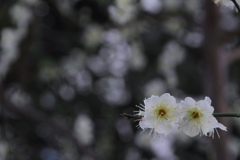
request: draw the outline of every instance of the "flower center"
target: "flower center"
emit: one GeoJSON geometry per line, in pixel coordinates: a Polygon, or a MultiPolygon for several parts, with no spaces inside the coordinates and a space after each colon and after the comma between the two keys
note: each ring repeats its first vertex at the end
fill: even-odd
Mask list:
{"type": "Polygon", "coordinates": [[[202,113],[197,109],[199,108],[194,108],[189,111],[188,112],[189,119],[190,118],[193,120],[200,120],[201,118],[202,116],[203,118],[203,113],[202,113]]]}
{"type": "Polygon", "coordinates": [[[164,109],[160,109],[158,113],[160,117],[161,116],[163,116],[167,113],[166,112],[164,109]]]}
{"type": "Polygon", "coordinates": [[[197,119],[197,118],[201,117],[200,116],[198,112],[193,112],[192,115],[192,117],[197,119]]]}
{"type": "Polygon", "coordinates": [[[155,111],[154,109],[154,114],[158,120],[162,119],[166,119],[166,117],[168,117],[169,112],[169,108],[168,108],[165,106],[161,105],[157,105],[155,111]]]}

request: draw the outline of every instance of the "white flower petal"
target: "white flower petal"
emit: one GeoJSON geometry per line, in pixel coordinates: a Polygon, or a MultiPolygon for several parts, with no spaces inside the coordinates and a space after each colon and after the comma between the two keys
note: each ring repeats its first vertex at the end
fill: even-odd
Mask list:
{"type": "Polygon", "coordinates": [[[140,128],[144,130],[150,128],[154,128],[152,124],[149,125],[149,122],[144,121],[140,121],[139,124],[140,128]]]}
{"type": "Polygon", "coordinates": [[[216,128],[220,128],[222,130],[227,131],[227,127],[223,125],[220,123],[219,122],[216,126],[216,128]]]}
{"type": "Polygon", "coordinates": [[[212,102],[210,98],[209,97],[205,97],[205,102],[206,100],[209,104],[210,105],[211,105],[211,101],[212,102]]]}
{"type": "Polygon", "coordinates": [[[157,122],[152,118],[154,117],[145,117],[147,116],[143,117],[141,121],[144,126],[147,126],[144,128],[153,128],[154,127],[154,123],[157,122]]]}
{"type": "Polygon", "coordinates": [[[198,100],[198,107],[200,111],[201,109],[201,112],[205,114],[212,115],[212,114],[214,110],[215,109],[211,106],[210,106],[208,102],[204,100],[200,100],[199,102],[198,100]]]}
{"type": "Polygon", "coordinates": [[[201,119],[202,123],[201,121],[201,129],[204,135],[207,135],[208,131],[209,133],[214,127],[215,129],[215,127],[218,122],[217,122],[216,118],[211,115],[212,116],[205,117],[201,119]]]}
{"type": "Polygon", "coordinates": [[[185,100],[186,103],[190,105],[192,105],[196,103],[196,102],[193,98],[189,97],[186,97],[185,100]]]}
{"type": "Polygon", "coordinates": [[[167,126],[163,123],[160,124],[155,127],[155,129],[157,132],[157,133],[166,135],[169,134],[172,129],[172,126],[167,126]]]}
{"type": "Polygon", "coordinates": [[[168,93],[163,93],[165,94],[161,95],[161,98],[166,99],[170,98],[168,97],[173,97],[168,93]]]}
{"type": "Polygon", "coordinates": [[[200,130],[198,126],[192,126],[194,125],[190,122],[189,122],[185,124],[181,127],[181,130],[186,134],[191,137],[193,137],[199,134],[200,132],[200,130]]]}
{"type": "Polygon", "coordinates": [[[144,104],[146,112],[148,110],[153,110],[153,107],[151,106],[156,106],[159,102],[160,101],[160,97],[156,96],[152,96],[149,98],[144,100],[144,104]]]}
{"type": "Polygon", "coordinates": [[[149,127],[146,125],[141,121],[140,120],[139,125],[141,129],[145,129],[149,127]]]}

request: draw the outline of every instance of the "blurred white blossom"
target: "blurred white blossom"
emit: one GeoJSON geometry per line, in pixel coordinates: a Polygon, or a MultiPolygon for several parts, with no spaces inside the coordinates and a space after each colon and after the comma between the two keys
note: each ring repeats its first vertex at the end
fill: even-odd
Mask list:
{"type": "Polygon", "coordinates": [[[89,56],[87,61],[87,65],[90,70],[96,75],[99,76],[103,76],[106,72],[107,69],[106,66],[104,59],[99,56],[89,56]]]}
{"type": "Polygon", "coordinates": [[[162,6],[162,0],[141,0],[140,2],[141,6],[143,9],[144,10],[151,13],[155,13],[154,14],[159,12],[161,10],[162,6]]]}
{"type": "Polygon", "coordinates": [[[6,160],[8,153],[10,148],[8,147],[10,147],[8,143],[4,141],[0,141],[0,160],[6,160]]]}
{"type": "Polygon", "coordinates": [[[70,16],[72,11],[72,6],[74,2],[75,1],[67,0],[59,0],[55,1],[55,2],[58,8],[61,12],[62,13],[65,15],[70,16]]]}
{"type": "Polygon", "coordinates": [[[179,31],[183,28],[184,24],[185,21],[178,17],[171,17],[167,19],[166,19],[163,25],[165,26],[166,31],[168,31],[168,33],[175,36],[179,31]]]}
{"type": "Polygon", "coordinates": [[[160,69],[166,70],[170,69],[174,69],[175,66],[176,68],[176,65],[182,62],[185,57],[185,52],[184,48],[180,46],[177,42],[173,41],[169,41],[165,46],[163,50],[163,52],[160,57],[160,61],[159,65],[160,69]]]}
{"type": "Polygon", "coordinates": [[[231,156],[232,158],[237,160],[240,154],[239,147],[240,149],[240,141],[238,136],[229,135],[227,146],[228,147],[231,154],[231,156]]]}
{"type": "Polygon", "coordinates": [[[121,35],[119,31],[115,29],[111,30],[110,30],[104,33],[103,38],[104,43],[105,41],[105,45],[101,48],[99,53],[102,59],[105,59],[105,62],[109,72],[110,73],[115,76],[118,77],[122,77],[126,74],[128,70],[130,65],[131,53],[131,47],[121,35]]]}
{"type": "Polygon", "coordinates": [[[20,36],[19,36],[18,32],[12,29],[8,28],[2,30],[1,39],[1,43],[2,53],[0,56],[0,82],[5,75],[8,70],[9,67],[11,63],[17,59],[18,55],[18,45],[20,36]]]}
{"type": "Polygon", "coordinates": [[[182,31],[185,32],[184,37],[182,39],[183,42],[187,45],[191,47],[200,47],[204,38],[203,35],[202,31],[200,30],[195,29],[197,30],[195,31],[182,31]]]}
{"type": "Polygon", "coordinates": [[[76,75],[75,80],[76,81],[72,84],[76,84],[76,86],[79,92],[87,94],[91,91],[92,87],[92,79],[91,74],[86,70],[84,70],[80,72],[76,75]]]}
{"type": "Polygon", "coordinates": [[[174,140],[173,136],[168,136],[164,139],[164,143],[163,140],[161,138],[157,138],[153,141],[151,141],[151,147],[153,151],[159,159],[168,160],[179,160],[177,156],[175,155],[174,150],[174,140]]]}
{"type": "Polygon", "coordinates": [[[111,29],[109,30],[108,30],[103,33],[102,40],[103,43],[106,43],[110,45],[115,45],[123,41],[124,41],[124,40],[121,33],[118,29],[111,29]]]}
{"type": "Polygon", "coordinates": [[[171,41],[167,43],[163,50],[163,52],[164,53],[160,54],[158,61],[158,70],[164,74],[167,80],[168,85],[172,86],[176,86],[177,84],[177,77],[175,69],[175,67],[183,61],[185,57],[185,52],[184,48],[180,46],[177,42],[173,41],[171,41]]]}
{"type": "Polygon", "coordinates": [[[47,81],[49,81],[57,79],[60,75],[61,72],[59,71],[61,71],[57,64],[56,64],[53,62],[43,61],[45,62],[40,63],[39,70],[39,71],[38,75],[41,80],[49,82],[47,81]]]}
{"type": "Polygon", "coordinates": [[[182,1],[170,0],[162,0],[164,7],[162,7],[166,10],[175,11],[181,6],[182,1]]]}
{"type": "Polygon", "coordinates": [[[164,141],[162,137],[157,137],[153,140],[149,138],[145,138],[149,135],[148,134],[147,132],[137,132],[135,137],[135,141],[134,141],[137,146],[142,148],[145,150],[153,151],[158,158],[161,159],[171,159],[176,160],[177,158],[177,157],[174,153],[174,142],[176,139],[183,140],[184,140],[185,143],[180,143],[183,144],[191,144],[191,139],[185,134],[180,132],[179,134],[178,131],[176,127],[174,126],[173,134],[169,135],[164,137],[164,141]]]}
{"type": "MultiPolygon", "coordinates": [[[[77,91],[82,94],[89,94],[92,88],[92,77],[88,70],[86,68],[86,62],[87,58],[85,54],[80,49],[76,48],[71,51],[68,57],[63,58],[61,62],[62,70],[62,76],[67,79],[70,84],[74,86],[77,91]]],[[[74,92],[71,91],[72,95],[74,95],[74,92]]],[[[71,98],[69,97],[69,99],[73,99],[71,98]]],[[[75,96],[70,96],[73,97],[75,96]]]]}
{"type": "Polygon", "coordinates": [[[161,95],[166,92],[167,88],[166,83],[160,79],[154,79],[150,81],[144,86],[144,93],[145,97],[150,97],[152,95],[161,95]]]}
{"type": "Polygon", "coordinates": [[[61,64],[63,72],[63,75],[68,76],[76,76],[79,72],[83,70],[85,66],[86,56],[80,49],[76,48],[70,51],[69,56],[63,58],[61,64]]]}
{"type": "Polygon", "coordinates": [[[138,44],[132,44],[131,47],[131,56],[130,60],[131,66],[132,69],[138,71],[143,70],[144,68],[147,64],[146,56],[144,54],[142,50],[144,49],[138,44]]]}
{"type": "Polygon", "coordinates": [[[196,12],[200,7],[201,5],[201,1],[191,0],[185,0],[182,2],[184,2],[187,9],[192,12],[196,12]]]}
{"type": "Polygon", "coordinates": [[[232,31],[236,30],[239,26],[239,19],[232,14],[231,11],[224,10],[222,11],[223,13],[221,16],[220,22],[220,26],[223,30],[231,32],[232,31]]]}
{"type": "Polygon", "coordinates": [[[69,85],[62,85],[61,87],[60,85],[59,92],[59,93],[62,98],[63,99],[67,101],[68,101],[72,100],[75,96],[75,90],[69,85]]]}
{"type": "Polygon", "coordinates": [[[127,151],[125,160],[137,160],[141,159],[141,154],[139,150],[135,148],[129,148],[127,151]]]}
{"type": "Polygon", "coordinates": [[[21,0],[24,2],[30,5],[34,5],[40,0],[21,0]]]}
{"type": "Polygon", "coordinates": [[[136,5],[134,4],[134,0],[116,0],[115,2],[115,6],[111,5],[108,9],[109,9],[110,17],[111,15],[112,20],[119,24],[124,24],[134,19],[134,18],[136,14],[136,5]]]}
{"type": "Polygon", "coordinates": [[[86,31],[84,33],[83,40],[84,44],[90,48],[92,47],[96,47],[101,41],[102,33],[103,33],[103,29],[98,25],[91,25],[86,27],[86,31]]]}
{"type": "Polygon", "coordinates": [[[7,94],[6,92],[6,95],[12,104],[13,103],[15,106],[20,107],[25,107],[29,106],[30,102],[31,102],[31,98],[26,92],[21,89],[12,89],[14,90],[9,90],[7,94]]]}
{"type": "Polygon", "coordinates": [[[134,142],[137,146],[146,150],[150,150],[151,145],[151,141],[153,141],[149,138],[145,138],[147,137],[149,133],[148,132],[144,132],[141,131],[137,132],[135,137],[134,142]]]}
{"type": "Polygon", "coordinates": [[[0,82],[8,70],[9,67],[11,63],[15,61],[18,57],[18,46],[20,42],[25,35],[27,31],[27,28],[31,19],[32,19],[32,14],[30,10],[27,6],[16,4],[10,10],[10,14],[13,22],[17,25],[17,29],[6,28],[2,30],[1,36],[1,40],[0,44],[2,49],[2,53],[0,56],[0,82]]]}
{"type": "Polygon", "coordinates": [[[28,7],[21,5],[14,5],[11,9],[10,11],[13,22],[16,23],[19,28],[24,28],[26,32],[27,30],[26,26],[27,27],[29,22],[32,18],[32,14],[30,9],[28,7]]]}
{"type": "Polygon", "coordinates": [[[105,101],[109,104],[112,105],[119,106],[117,105],[122,105],[127,103],[130,97],[130,94],[125,85],[124,79],[120,78],[106,77],[99,80],[96,85],[96,89],[98,93],[99,96],[105,101]]]}
{"type": "Polygon", "coordinates": [[[84,145],[89,145],[93,142],[94,138],[94,125],[92,121],[89,117],[90,116],[84,115],[86,114],[82,114],[78,116],[75,121],[74,126],[74,130],[76,134],[76,135],[80,142],[84,145]]]}

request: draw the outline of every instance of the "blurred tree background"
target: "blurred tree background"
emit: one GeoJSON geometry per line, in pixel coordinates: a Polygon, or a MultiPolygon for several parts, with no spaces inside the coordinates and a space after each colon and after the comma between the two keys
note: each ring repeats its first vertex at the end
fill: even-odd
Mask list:
{"type": "Polygon", "coordinates": [[[236,118],[223,118],[218,120],[228,127],[228,132],[219,131],[221,138],[197,137],[191,138],[178,131],[162,139],[153,140],[146,138],[148,131],[140,134],[141,130],[136,128],[137,122],[126,119],[119,114],[124,112],[132,114],[138,104],[143,103],[144,99],[152,95],[160,95],[167,92],[176,97],[179,101],[188,96],[198,99],[203,99],[206,95],[211,97],[216,112],[240,112],[240,74],[239,70],[240,64],[240,39],[240,16],[233,10],[227,8],[219,7],[209,0],[40,0],[0,0],[0,118],[0,160],[170,160],[201,160],[226,159],[235,160],[240,159],[240,120],[236,118]]]}

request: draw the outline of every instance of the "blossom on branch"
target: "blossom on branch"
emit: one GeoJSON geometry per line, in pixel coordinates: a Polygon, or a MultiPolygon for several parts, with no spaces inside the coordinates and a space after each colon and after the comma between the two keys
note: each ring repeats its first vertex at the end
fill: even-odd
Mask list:
{"type": "Polygon", "coordinates": [[[214,138],[214,132],[216,131],[219,137],[220,137],[216,129],[219,128],[222,130],[227,131],[226,127],[217,121],[217,120],[213,115],[214,108],[211,105],[211,100],[209,97],[205,97],[205,99],[197,102],[190,97],[185,98],[185,100],[180,102],[181,103],[176,103],[176,99],[168,93],[166,93],[160,96],[152,96],[144,100],[144,105],[138,106],[141,110],[135,115],[139,117],[139,127],[145,131],[146,129],[150,129],[149,137],[153,136],[154,139],[157,135],[164,136],[170,133],[173,128],[173,124],[178,124],[180,129],[186,134],[191,137],[193,137],[200,134],[200,136],[205,135],[214,138]]]}
{"type": "Polygon", "coordinates": [[[149,135],[150,137],[153,133],[155,138],[156,133],[160,135],[165,135],[169,134],[172,129],[172,124],[176,123],[179,121],[180,117],[180,112],[176,103],[176,99],[168,93],[166,93],[161,96],[152,96],[149,98],[144,100],[144,105],[143,105],[139,107],[143,110],[138,112],[137,116],[141,117],[139,125],[143,130],[150,128],[151,130],[149,135]]]}
{"type": "Polygon", "coordinates": [[[189,97],[185,98],[185,101],[181,101],[179,106],[181,109],[183,116],[183,120],[179,123],[179,127],[183,132],[191,137],[193,137],[199,134],[200,132],[200,135],[208,135],[213,137],[214,139],[214,131],[215,129],[218,135],[219,135],[216,129],[217,128],[219,128],[226,131],[226,127],[219,123],[213,115],[212,116],[214,109],[211,105],[211,101],[209,97],[207,97],[203,100],[201,100],[197,102],[193,99],[189,97]]]}

